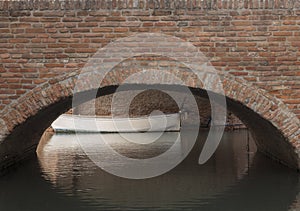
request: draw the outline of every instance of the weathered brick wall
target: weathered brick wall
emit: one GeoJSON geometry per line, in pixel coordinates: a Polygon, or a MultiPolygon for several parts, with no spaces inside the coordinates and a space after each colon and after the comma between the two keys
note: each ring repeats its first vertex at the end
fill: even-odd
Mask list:
{"type": "Polygon", "coordinates": [[[299,1],[268,0],[236,1],[197,1],[153,1],[149,0],[133,1],[36,1],[31,0],[27,1],[0,1],[0,8],[0,110],[25,93],[42,84],[52,82],[53,78],[67,76],[82,67],[88,59],[101,47],[120,37],[124,37],[137,32],[160,32],[179,37],[194,44],[208,57],[216,68],[246,80],[282,100],[296,114],[300,117],[300,72],[299,68],[300,24],[300,18],[299,1]]]}
{"type": "MultiPolygon", "coordinates": [[[[108,95],[103,96],[91,101],[82,104],[74,109],[73,108],[73,113],[83,115],[113,116],[118,117],[123,116],[128,117],[148,116],[152,112],[156,110],[160,111],[166,114],[175,113],[179,112],[179,107],[183,105],[178,105],[171,96],[164,92],[157,90],[148,90],[140,93],[136,95],[129,91],[125,91],[108,95]],[[135,96],[131,102],[129,109],[123,106],[129,98],[134,95],[135,96]]],[[[185,102],[184,109],[188,113],[189,117],[185,122],[187,124],[195,124],[195,122],[199,120],[198,115],[199,113],[200,117],[200,123],[201,127],[207,127],[209,124],[211,116],[211,106],[209,100],[198,96],[194,96],[197,103],[198,108],[191,108],[192,102],[185,102]],[[197,112],[196,114],[195,109],[197,112]]],[[[228,128],[243,128],[245,127],[242,123],[232,112],[228,111],[227,120],[228,128]]],[[[184,93],[173,93],[173,95],[179,95],[179,99],[184,99],[184,93]]]]}
{"type": "MultiPolygon", "coordinates": [[[[183,92],[183,93],[170,90],[163,90],[158,89],[139,91],[124,91],[100,97],[95,100],[89,101],[80,105],[74,109],[75,113],[83,115],[95,115],[108,116],[113,114],[115,116],[138,116],[149,115],[152,111],[157,110],[167,113],[174,113],[179,112],[179,107],[189,112],[189,118],[185,123],[194,124],[199,121],[198,114],[200,115],[200,122],[202,127],[205,127],[211,117],[211,106],[208,99],[195,95],[193,96],[196,102],[196,104],[185,96],[190,93],[183,92]],[[177,98],[179,102],[175,102],[177,98]],[[127,104],[129,100],[131,104],[127,104]]],[[[133,73],[143,70],[158,70],[162,72],[166,72],[175,71],[182,72],[186,71],[186,67],[182,65],[178,62],[161,56],[144,56],[146,55],[127,59],[115,66],[111,72],[118,73],[122,72],[133,73]]],[[[237,124],[237,128],[239,128],[241,123],[239,119],[233,115],[230,111],[228,111],[227,120],[229,125],[237,124]]]]}

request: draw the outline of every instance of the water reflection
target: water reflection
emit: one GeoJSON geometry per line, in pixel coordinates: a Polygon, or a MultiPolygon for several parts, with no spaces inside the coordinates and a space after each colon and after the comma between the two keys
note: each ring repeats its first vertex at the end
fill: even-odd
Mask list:
{"type": "MultiPolygon", "coordinates": [[[[196,196],[199,198],[211,197],[215,194],[224,191],[245,173],[248,166],[248,162],[245,150],[246,148],[245,143],[241,142],[228,140],[228,143],[224,145],[226,153],[222,150],[217,151],[213,159],[208,163],[200,167],[197,162],[200,151],[201,140],[184,162],[172,171],[159,177],[140,181],[127,180],[108,174],[97,167],[84,153],[77,142],[76,135],[53,135],[48,142],[43,140],[44,146],[38,150],[38,157],[42,168],[46,178],[58,187],[65,190],[69,194],[75,191],[80,192],[80,196],[85,199],[91,199],[103,204],[103,197],[105,197],[107,202],[120,206],[129,206],[134,202],[135,206],[145,206],[166,207],[179,201],[187,201],[196,196]]],[[[159,140],[151,144],[147,147],[144,145],[134,145],[126,141],[118,134],[103,134],[111,140],[111,145],[115,150],[127,155],[133,155],[140,158],[146,153],[148,158],[168,150],[174,144],[175,136],[179,136],[179,133],[166,133],[159,140]]],[[[111,156],[107,165],[114,165],[116,168],[120,166],[127,165],[126,161],[118,160],[117,164],[113,154],[109,155],[104,152],[100,151],[106,157],[111,156]]],[[[188,132],[176,147],[175,155],[185,151],[185,146],[188,141],[188,132]]],[[[92,140],[97,141],[98,134],[79,134],[87,141],[86,144],[91,145],[92,140]]],[[[143,134],[142,136],[153,135],[151,134],[143,134]]],[[[141,136],[140,134],[133,134],[131,135],[141,136]]],[[[201,138],[206,138],[205,133],[201,138]]]]}
{"type": "MultiPolygon", "coordinates": [[[[38,162],[32,160],[0,180],[0,210],[112,210],[221,210],[286,210],[291,206],[297,210],[297,196],[299,192],[299,177],[297,173],[282,166],[256,153],[253,143],[249,146],[251,153],[247,154],[247,131],[236,131],[225,133],[222,141],[215,155],[204,165],[197,165],[200,151],[207,134],[202,132],[196,145],[184,161],[173,170],[161,176],[144,180],[132,180],[120,178],[107,173],[96,166],[84,153],[73,135],[54,135],[46,134],[38,151],[38,162]]],[[[118,138],[114,138],[114,148],[126,148],[121,152],[125,154],[135,151],[135,156],[143,156],[138,154],[144,154],[146,149],[142,147],[131,148],[131,144],[126,144],[121,140],[118,145],[118,138]]],[[[165,143],[161,150],[159,142],[153,144],[149,149],[156,155],[158,149],[160,153],[168,149],[172,143],[167,144],[168,134],[164,137],[165,143]]],[[[181,141],[188,141],[188,134],[181,134],[181,141]]],[[[148,152],[147,157],[152,155],[148,152]]]]}

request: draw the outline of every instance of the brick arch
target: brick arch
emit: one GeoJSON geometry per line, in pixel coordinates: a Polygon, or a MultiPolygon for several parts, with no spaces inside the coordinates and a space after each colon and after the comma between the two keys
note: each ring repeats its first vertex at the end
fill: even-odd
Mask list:
{"type": "MultiPolygon", "coordinates": [[[[258,88],[247,84],[247,82],[229,75],[222,75],[221,79],[229,108],[251,129],[259,149],[270,156],[295,169],[299,169],[299,135],[300,127],[299,120],[294,113],[290,112],[287,106],[275,97],[258,88]],[[267,138],[264,133],[268,134],[267,138]]],[[[73,90],[77,81],[78,75],[74,75],[67,78],[56,78],[56,82],[52,84],[46,83],[32,90],[18,99],[3,110],[0,121],[2,146],[0,152],[4,165],[8,165],[23,157],[26,153],[35,149],[42,133],[60,114],[72,107],[73,90]]],[[[111,74],[105,84],[100,87],[103,95],[113,93],[118,85],[122,84],[124,77],[119,77],[115,74],[111,74]]],[[[198,83],[193,80],[187,80],[186,86],[197,92],[197,90],[203,90],[201,83],[198,83]]],[[[88,90],[77,94],[82,96],[82,103],[91,99],[85,97],[85,92],[93,91],[95,90],[88,90]]],[[[189,78],[193,78],[192,73],[188,71],[179,74],[189,78]]],[[[145,80],[144,84],[148,84],[145,80]]]]}
{"type": "Polygon", "coordinates": [[[299,169],[299,140],[300,122],[296,115],[292,112],[289,109],[283,102],[265,91],[249,84],[242,80],[228,76],[224,78],[223,83],[226,97],[228,98],[228,106],[243,122],[251,131],[258,148],[258,150],[279,161],[289,166],[299,169]]]}

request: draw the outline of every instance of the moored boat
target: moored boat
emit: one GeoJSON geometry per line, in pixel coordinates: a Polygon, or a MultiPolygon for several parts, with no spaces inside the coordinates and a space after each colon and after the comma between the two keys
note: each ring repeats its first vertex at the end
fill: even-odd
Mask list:
{"type": "Polygon", "coordinates": [[[106,132],[110,133],[117,132],[145,132],[149,131],[153,132],[164,131],[180,131],[180,114],[176,113],[174,114],[158,115],[150,116],[146,116],[131,118],[120,118],[93,116],[88,116],[67,114],[63,114],[56,119],[51,125],[55,132],[81,132],[85,133],[106,132]]]}

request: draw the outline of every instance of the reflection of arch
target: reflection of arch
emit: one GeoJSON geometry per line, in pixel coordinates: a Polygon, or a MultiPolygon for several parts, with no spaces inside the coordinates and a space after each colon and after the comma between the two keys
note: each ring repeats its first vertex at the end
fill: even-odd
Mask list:
{"type": "MultiPolygon", "coordinates": [[[[212,197],[217,193],[221,193],[234,184],[245,175],[245,168],[248,162],[251,163],[251,159],[247,162],[247,158],[245,146],[246,140],[236,141],[231,140],[239,140],[246,131],[228,134],[222,143],[224,146],[218,149],[213,157],[205,164],[200,166],[196,162],[204,142],[208,133],[206,131],[199,138],[196,144],[191,152],[184,161],[171,171],[165,174],[146,180],[129,180],[114,176],[102,170],[89,159],[87,155],[84,155],[77,140],[78,137],[74,134],[64,135],[58,134],[51,137],[51,139],[44,137],[43,146],[38,154],[38,158],[43,172],[46,178],[57,187],[64,190],[68,194],[75,189],[84,190],[91,190],[77,195],[80,198],[85,199],[85,197],[95,199],[94,203],[105,203],[120,207],[136,205],[136,196],[139,196],[139,200],[148,205],[163,208],[172,204],[176,207],[176,203],[197,197],[201,198],[212,197]],[[75,155],[80,155],[79,163],[75,164],[73,162],[75,155]],[[73,177],[78,178],[78,184],[72,184],[73,177]],[[118,186],[118,192],[114,191],[116,183],[118,186]],[[73,172],[74,167],[78,170],[79,174],[73,172]],[[153,196],[149,197],[149,193],[155,193],[153,196]],[[122,197],[127,197],[123,203],[122,197]],[[106,202],[100,201],[104,197],[106,202]],[[60,174],[71,175],[66,177],[60,174]],[[237,162],[241,162],[239,168],[237,162]]],[[[166,133],[158,141],[146,147],[129,143],[118,134],[104,134],[104,136],[108,136],[111,141],[110,146],[119,152],[123,151],[126,156],[132,156],[134,153],[137,157],[156,156],[174,144],[174,137],[180,133],[166,133]]],[[[182,131],[180,134],[182,142],[176,146],[176,151],[184,151],[185,144],[192,138],[190,131],[182,131]]],[[[99,134],[80,134],[86,142],[81,144],[89,145],[99,138],[99,134]]],[[[115,162],[115,156],[111,154],[105,156],[110,157],[113,162],[108,161],[107,164],[116,166],[123,165],[126,161],[115,162]]],[[[105,147],[99,147],[99,154],[105,153],[105,147]]],[[[137,138],[144,134],[131,134],[137,138]]],[[[153,134],[146,133],[145,136],[151,137],[153,134]]]]}
{"type": "Polygon", "coordinates": [[[257,153],[253,158],[253,162],[248,175],[244,176],[237,185],[234,186],[223,194],[222,197],[218,197],[209,199],[205,203],[201,204],[201,209],[206,210],[219,210],[216,208],[222,207],[223,210],[290,210],[292,205],[296,201],[299,203],[297,195],[299,195],[299,178],[298,173],[282,167],[282,166],[275,163],[268,159],[264,159],[261,154],[257,153]]]}
{"type": "MultiPolygon", "coordinates": [[[[205,140],[207,132],[202,135],[194,148],[187,158],[178,166],[170,172],[159,177],[153,178],[149,180],[125,180],[121,178],[110,175],[100,169],[86,157],[82,155],[79,165],[75,165],[79,170],[80,174],[76,189],[85,190],[92,190],[85,193],[76,195],[84,200],[85,197],[95,199],[92,203],[117,206],[122,208],[125,207],[138,206],[136,200],[136,196],[139,196],[139,201],[143,202],[143,206],[154,206],[162,209],[166,206],[174,209],[179,205],[181,201],[191,201],[204,210],[217,210],[221,207],[225,210],[270,210],[275,207],[279,210],[284,210],[291,205],[296,196],[299,191],[299,179],[297,173],[266,158],[257,152],[250,160],[250,167],[247,169],[248,173],[241,171],[247,164],[246,151],[245,147],[246,141],[244,140],[232,142],[232,138],[240,132],[243,137],[247,131],[233,132],[234,135],[227,134],[226,142],[221,142],[224,144],[206,164],[199,166],[196,161],[201,150],[201,146],[205,140]],[[155,193],[154,196],[149,198],[149,193],[155,193]],[[115,192],[116,183],[119,191],[115,192]],[[241,163],[240,167],[237,167],[239,161],[241,163]],[[225,146],[230,147],[224,150],[225,146]],[[104,196],[105,201],[102,201],[104,196]]],[[[48,148],[45,148],[46,153],[41,154],[39,157],[44,174],[49,176],[59,174],[59,172],[72,172],[73,166],[69,165],[70,159],[64,159],[72,153],[67,142],[73,140],[70,144],[75,147],[78,146],[75,135],[66,137],[59,135],[55,135],[51,141],[48,148]],[[53,162],[54,166],[49,166],[49,162],[53,158],[59,157],[60,159],[53,162]],[[55,147],[60,148],[64,150],[56,150],[55,147]]],[[[71,184],[72,176],[69,177],[47,178],[57,187],[64,190],[66,193],[70,193],[75,187],[71,184]]],[[[83,153],[78,148],[79,152],[74,150],[73,155],[83,153]]],[[[181,137],[189,139],[188,132],[181,137]]],[[[130,151],[135,151],[127,145],[130,151]]],[[[113,136],[118,136],[118,134],[113,134],[113,136]]]]}

